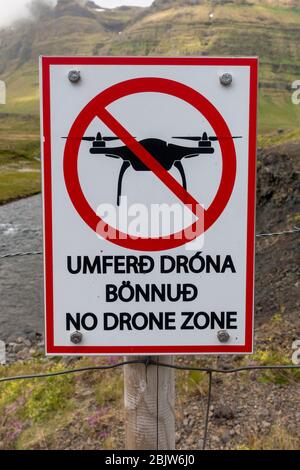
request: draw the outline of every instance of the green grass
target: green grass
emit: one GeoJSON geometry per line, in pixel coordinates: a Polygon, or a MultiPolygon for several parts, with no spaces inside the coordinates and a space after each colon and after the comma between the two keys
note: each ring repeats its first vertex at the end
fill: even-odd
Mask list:
{"type": "Polygon", "coordinates": [[[300,128],[296,128],[298,129],[290,130],[286,130],[282,129],[283,132],[279,131],[273,132],[258,135],[258,147],[261,148],[269,148],[269,147],[278,145],[294,141],[300,141],[300,128]]]}
{"type": "MultiPolygon", "coordinates": [[[[98,448],[117,448],[115,426],[120,423],[121,413],[116,415],[116,410],[122,409],[123,382],[122,371],[113,370],[100,375],[99,372],[82,374],[59,376],[41,379],[14,381],[0,384],[0,441],[5,449],[21,449],[50,448],[55,449],[66,445],[64,437],[68,437],[72,443],[72,447],[76,446],[75,439],[79,440],[84,448],[85,442],[81,441],[83,435],[97,443],[98,448]]],[[[43,358],[33,358],[25,363],[21,361],[8,366],[0,366],[0,377],[42,373],[46,371],[57,372],[67,368],[64,360],[60,358],[47,359],[43,358]]],[[[94,365],[107,364],[106,358],[80,358],[73,364],[74,368],[94,365]]]]}
{"type": "Polygon", "coordinates": [[[300,129],[300,105],[293,104],[291,100],[291,93],[287,91],[268,93],[265,91],[260,91],[258,103],[259,107],[258,121],[260,134],[266,134],[271,133],[279,129],[290,132],[296,131],[300,129]]]}
{"type": "MultiPolygon", "coordinates": [[[[261,370],[257,380],[262,383],[273,383],[277,385],[282,386],[287,385],[291,383],[300,383],[300,373],[299,369],[273,369],[269,370],[261,370]]],[[[249,360],[253,361],[257,364],[262,365],[292,365],[291,358],[286,356],[280,352],[270,349],[266,350],[258,349],[251,357],[246,357],[246,361],[249,360]]],[[[278,322],[278,315],[273,320],[274,323],[278,322]]]]}
{"type": "Polygon", "coordinates": [[[277,423],[272,425],[270,431],[265,435],[261,434],[257,436],[253,435],[249,436],[248,443],[240,444],[235,450],[278,450],[282,451],[289,450],[299,450],[299,439],[291,434],[283,423],[277,423]]]}
{"type": "MultiPolygon", "coordinates": [[[[84,448],[88,441],[100,449],[112,449],[120,447],[120,432],[123,422],[123,373],[121,369],[102,372],[93,372],[39,379],[14,381],[0,384],[0,441],[5,449],[58,449],[68,445],[74,448],[80,443],[84,448]],[[81,440],[84,435],[87,441],[81,440]]],[[[176,394],[180,409],[185,410],[191,399],[207,397],[208,387],[208,374],[200,371],[179,371],[176,375],[176,394]]],[[[238,446],[239,450],[262,449],[287,449],[299,445],[299,440],[289,437],[281,423],[277,422],[266,435],[254,436],[243,434],[244,443],[238,446]]],[[[19,361],[11,365],[0,366],[0,377],[42,373],[48,371],[56,372],[68,368],[63,358],[50,358],[36,357],[25,362],[19,361]]],[[[287,358],[271,351],[258,350],[254,356],[240,358],[236,365],[242,365],[250,360],[258,364],[287,363],[287,358]]],[[[108,364],[107,358],[91,357],[77,358],[70,368],[78,368],[108,364]]],[[[261,383],[273,383],[279,387],[299,382],[300,378],[286,371],[285,381],[278,380],[278,372],[261,383]]],[[[189,364],[196,366],[216,366],[215,358],[189,358],[189,364]]],[[[229,388],[233,378],[229,374],[218,379],[224,381],[223,386],[229,388]]],[[[249,376],[244,372],[242,381],[251,388],[249,376]]],[[[278,315],[272,320],[278,322],[278,315]]],[[[264,370],[257,375],[264,376],[264,370]]]]}
{"type": "MultiPolygon", "coordinates": [[[[7,448],[19,448],[18,440],[30,429],[36,424],[47,427],[47,422],[55,416],[62,416],[67,413],[71,406],[74,381],[74,376],[65,377],[59,376],[58,377],[39,380],[28,381],[24,380],[9,382],[0,386],[0,423],[3,427],[0,431],[0,435],[7,448]]],[[[0,375],[9,374],[16,375],[21,374],[24,370],[24,366],[21,362],[10,367],[0,367],[0,375]]],[[[34,360],[30,365],[31,373],[38,373],[45,370],[45,365],[43,360],[34,360]]],[[[51,365],[46,365],[48,371],[57,372],[65,368],[63,363],[59,362],[51,365]]]]}
{"type": "Polygon", "coordinates": [[[2,76],[6,83],[6,96],[7,98],[5,106],[1,107],[1,111],[12,114],[33,114],[37,115],[39,111],[39,87],[38,64],[38,59],[34,62],[29,62],[15,70],[7,76],[2,76]]]}
{"type": "MultiPolygon", "coordinates": [[[[9,382],[4,386],[2,386],[0,402],[0,409],[3,415],[8,406],[19,401],[21,405],[16,414],[16,416],[25,421],[30,420],[33,422],[41,422],[46,420],[53,413],[63,408],[66,408],[72,395],[72,386],[75,378],[71,376],[65,377],[59,376],[57,377],[51,377],[46,380],[40,380],[36,379],[32,381],[27,381],[23,380],[13,382],[9,382]]],[[[54,372],[58,372],[64,369],[64,365],[60,362],[49,367],[49,371],[54,372]]],[[[34,367],[35,371],[40,371],[44,368],[42,361],[34,361],[34,367]]]]}
{"type": "Polygon", "coordinates": [[[94,389],[95,395],[97,402],[100,406],[104,406],[105,404],[110,403],[116,402],[121,400],[123,396],[123,376],[119,374],[114,374],[110,379],[110,381],[107,381],[105,387],[101,387],[98,382],[94,385],[94,389]]]}
{"type": "Polygon", "coordinates": [[[16,199],[22,198],[36,194],[40,192],[41,188],[40,178],[40,174],[39,170],[33,171],[29,169],[24,171],[20,170],[2,170],[0,167],[0,204],[6,203],[12,201],[16,199]]]}
{"type": "Polygon", "coordinates": [[[39,127],[40,120],[39,115],[27,113],[18,114],[3,112],[4,108],[0,108],[0,132],[0,149],[3,149],[13,145],[17,152],[20,153],[24,150],[24,151],[35,142],[35,144],[40,140],[39,127]],[[19,145],[19,141],[22,141],[22,145],[19,145]]]}
{"type": "MultiPolygon", "coordinates": [[[[41,184],[40,161],[40,144],[38,140],[34,140],[26,139],[26,134],[22,134],[26,128],[26,120],[23,121],[17,129],[14,140],[11,140],[12,136],[9,132],[13,134],[12,129],[0,130],[0,204],[31,195],[40,192],[41,184]],[[4,134],[4,139],[1,135],[4,134]]],[[[12,120],[10,123],[8,118],[7,129],[16,121],[12,120]]],[[[29,123],[28,127],[33,126],[35,125],[29,123]]],[[[27,136],[30,137],[30,129],[27,136]]],[[[33,137],[35,131],[33,131],[31,137],[33,137]]]]}

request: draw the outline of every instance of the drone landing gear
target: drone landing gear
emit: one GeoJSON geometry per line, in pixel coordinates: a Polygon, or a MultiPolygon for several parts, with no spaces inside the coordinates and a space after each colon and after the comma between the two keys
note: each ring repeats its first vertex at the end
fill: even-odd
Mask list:
{"type": "Polygon", "coordinates": [[[117,206],[121,205],[120,204],[120,199],[122,191],[122,182],[125,171],[127,170],[130,165],[131,164],[127,161],[124,161],[121,167],[118,180],[117,193],[117,206]]]}
{"type": "Polygon", "coordinates": [[[185,190],[187,190],[187,186],[185,174],[183,166],[181,162],[182,161],[176,161],[175,160],[174,165],[178,170],[181,176],[182,180],[182,185],[185,190]]]}
{"type": "MultiPolygon", "coordinates": [[[[130,166],[130,162],[126,161],[124,161],[121,167],[118,180],[117,191],[117,206],[120,206],[120,200],[122,192],[122,183],[124,175],[126,171],[129,167],[130,166]]],[[[182,185],[185,190],[187,190],[187,186],[185,173],[181,161],[175,161],[174,165],[178,170],[182,179],[182,185]]]]}

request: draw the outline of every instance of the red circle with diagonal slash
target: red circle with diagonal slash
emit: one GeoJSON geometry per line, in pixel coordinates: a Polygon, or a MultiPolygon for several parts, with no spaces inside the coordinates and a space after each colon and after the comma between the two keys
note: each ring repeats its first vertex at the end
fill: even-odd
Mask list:
{"type": "Polygon", "coordinates": [[[79,114],[72,126],[67,139],[64,154],[64,174],[65,182],[69,196],[75,208],[80,216],[90,228],[107,240],[125,248],[144,251],[158,251],[178,247],[196,238],[213,225],[222,213],[230,198],[234,185],[236,173],[236,156],[235,147],[227,124],[217,109],[201,94],[195,90],[181,83],[169,79],[148,77],[128,80],[112,86],[99,94],[91,100],[79,114]],[[95,117],[99,117],[148,168],[195,214],[198,218],[191,226],[179,232],[162,237],[150,238],[135,237],[121,232],[110,226],[98,216],[89,204],[84,195],[80,184],[78,172],[78,157],[81,140],[88,126],[95,117]],[[178,98],[188,103],[200,112],[209,122],[217,136],[223,136],[219,141],[222,157],[222,173],[220,185],[214,199],[208,209],[202,209],[204,217],[204,223],[200,220],[199,213],[199,204],[155,158],[107,111],[106,107],[118,99],[134,94],[152,92],[167,94],[178,98]]]}

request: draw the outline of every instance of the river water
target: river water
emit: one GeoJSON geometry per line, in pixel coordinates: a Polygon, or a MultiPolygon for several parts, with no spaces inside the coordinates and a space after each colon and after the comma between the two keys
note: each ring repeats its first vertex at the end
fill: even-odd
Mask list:
{"type": "Polygon", "coordinates": [[[1,254],[37,251],[42,251],[42,223],[41,196],[38,195],[0,206],[0,340],[6,341],[9,337],[26,336],[30,337],[38,333],[43,333],[43,271],[41,255],[12,257],[1,259],[1,254]]]}

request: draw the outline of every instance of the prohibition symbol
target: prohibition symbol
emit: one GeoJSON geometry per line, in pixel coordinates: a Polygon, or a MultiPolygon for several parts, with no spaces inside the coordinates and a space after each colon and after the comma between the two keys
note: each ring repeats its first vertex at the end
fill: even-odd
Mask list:
{"type": "Polygon", "coordinates": [[[67,139],[64,154],[64,175],[67,191],[74,207],[85,223],[93,230],[107,240],[125,248],[144,251],[161,251],[181,246],[191,241],[199,236],[213,225],[223,212],[232,194],[236,175],[236,155],[235,148],[230,131],[223,117],[211,102],[200,93],[184,84],[168,79],[151,77],[127,80],[114,85],[94,97],[78,115],[72,126],[67,139]],[[184,204],[196,215],[197,219],[191,226],[179,232],[165,236],[153,238],[134,237],[111,227],[96,214],[89,204],[84,195],[80,184],[78,172],[78,157],[81,140],[87,128],[95,117],[99,118],[169,189],[184,204]],[[212,127],[217,137],[222,136],[219,142],[221,148],[222,162],[222,174],[220,184],[214,199],[208,209],[201,209],[201,215],[199,211],[200,205],[189,192],[184,189],[170,173],[143,146],[105,109],[113,102],[126,96],[148,92],[153,92],[171,95],[186,102],[196,109],[205,117],[212,127]],[[200,219],[199,215],[204,217],[204,224],[200,219]]]}

